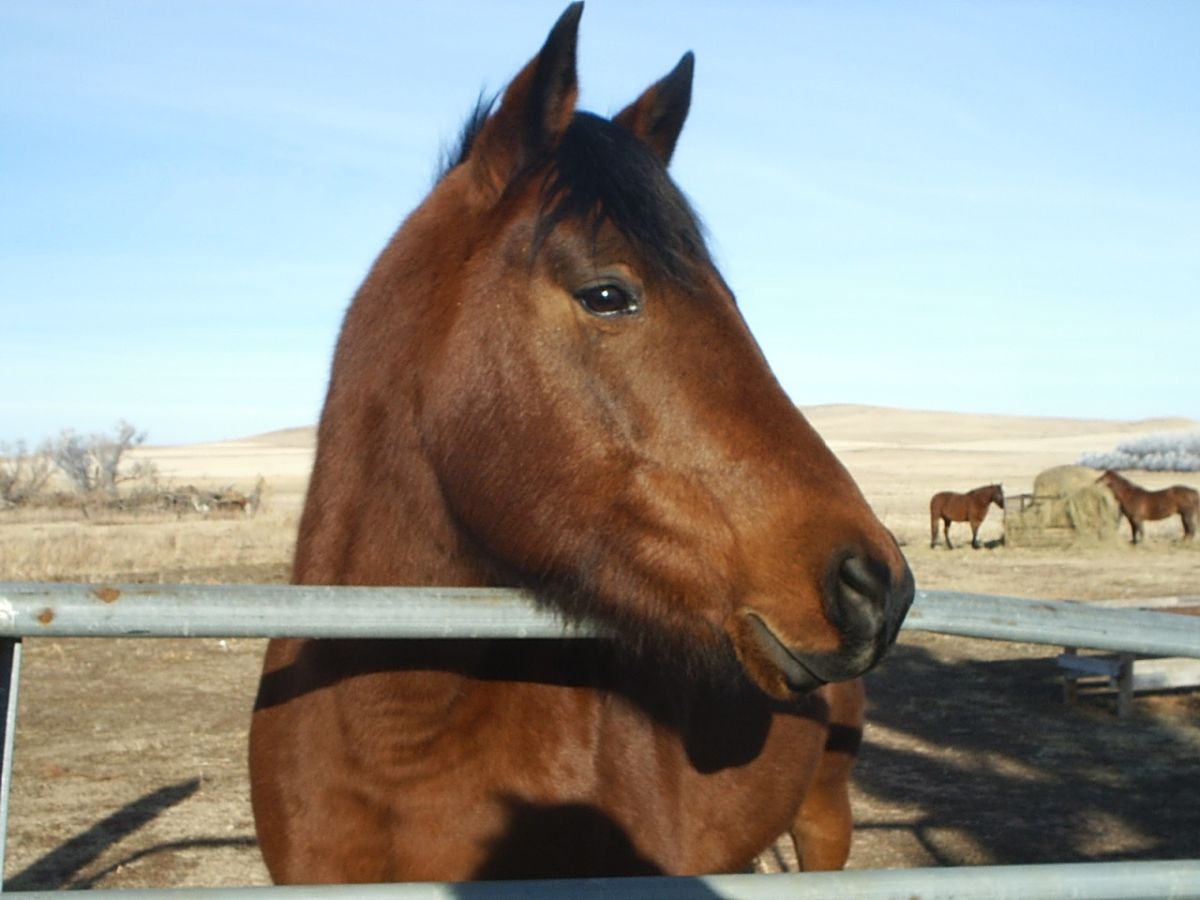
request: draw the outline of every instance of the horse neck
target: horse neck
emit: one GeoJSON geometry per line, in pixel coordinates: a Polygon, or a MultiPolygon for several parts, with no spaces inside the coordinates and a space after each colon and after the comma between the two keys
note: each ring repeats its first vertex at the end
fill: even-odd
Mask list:
{"type": "Polygon", "coordinates": [[[1106,482],[1115,495],[1120,499],[1125,499],[1131,497],[1138,489],[1137,487],[1116,473],[1112,473],[1111,477],[1106,482]]]}
{"type": "Polygon", "coordinates": [[[321,440],[301,520],[293,569],[293,582],[304,584],[478,586],[490,583],[489,575],[462,545],[463,540],[442,506],[433,473],[417,459],[406,463],[399,458],[383,472],[369,471],[357,447],[347,447],[348,437],[334,441],[321,440]]]}
{"type": "Polygon", "coordinates": [[[967,494],[971,499],[971,505],[984,510],[994,499],[991,487],[988,486],[974,489],[967,494]]]}
{"type": "Polygon", "coordinates": [[[395,586],[482,586],[499,582],[447,511],[436,473],[425,457],[415,428],[397,395],[403,392],[381,375],[353,371],[355,355],[338,353],[351,358],[335,363],[335,375],[320,425],[317,450],[299,530],[293,570],[294,583],[395,586]]]}
{"type": "Polygon", "coordinates": [[[453,313],[453,304],[429,304],[424,291],[409,286],[436,283],[439,268],[449,265],[438,254],[454,254],[450,239],[425,252],[430,242],[422,236],[458,207],[429,200],[412,213],[391,245],[382,253],[353,301],[343,325],[318,436],[318,448],[298,538],[293,577],[297,583],[375,585],[482,586],[503,583],[447,511],[436,472],[426,456],[415,417],[425,395],[419,374],[428,367],[421,355],[432,342],[419,337],[444,326],[440,319],[453,313]]]}

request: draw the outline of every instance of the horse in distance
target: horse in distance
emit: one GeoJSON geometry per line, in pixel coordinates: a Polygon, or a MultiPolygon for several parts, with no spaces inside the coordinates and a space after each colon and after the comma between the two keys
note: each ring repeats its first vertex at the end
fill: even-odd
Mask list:
{"type": "Polygon", "coordinates": [[[849,475],[777,383],[707,250],[696,216],[666,171],[691,103],[692,54],[610,119],[577,110],[576,42],[582,4],[573,4],[498,100],[473,114],[449,168],[382,250],[347,311],[336,348],[294,560],[293,582],[304,584],[520,587],[569,618],[602,623],[611,639],[523,641],[277,639],[269,642],[250,731],[251,791],[259,843],[272,878],[281,883],[431,881],[739,871],[783,832],[791,834],[804,869],[840,868],[850,843],[849,774],[861,736],[864,696],[861,678],[892,645],[915,592],[909,565],[849,475]]]}
{"type": "Polygon", "coordinates": [[[978,532],[993,502],[999,509],[1004,510],[1004,498],[1001,484],[992,484],[979,487],[965,493],[946,491],[936,493],[930,500],[931,549],[937,546],[939,534],[939,523],[941,524],[947,549],[953,549],[949,530],[951,522],[968,522],[972,532],[971,547],[979,549],[978,532]]]}
{"type": "Polygon", "coordinates": [[[1197,513],[1200,508],[1200,492],[1182,484],[1155,491],[1147,490],[1133,483],[1111,468],[1100,475],[1096,482],[1105,484],[1110,489],[1117,500],[1122,515],[1128,520],[1131,530],[1131,542],[1135,544],[1144,539],[1144,521],[1165,519],[1178,514],[1183,528],[1184,540],[1192,539],[1196,531],[1197,513]]]}

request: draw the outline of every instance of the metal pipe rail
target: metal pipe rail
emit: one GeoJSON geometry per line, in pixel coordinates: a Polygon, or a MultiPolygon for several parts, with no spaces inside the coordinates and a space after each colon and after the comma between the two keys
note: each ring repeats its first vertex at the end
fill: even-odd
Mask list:
{"type": "MultiPolygon", "coordinates": [[[[852,897],[856,900],[953,900],[960,898],[1013,898],[1017,900],[1060,900],[1081,896],[1097,900],[1156,900],[1160,898],[1200,898],[1200,862],[1139,862],[1087,863],[881,870],[690,877],[652,877],[464,883],[420,883],[380,885],[153,890],[128,889],[88,891],[88,900],[143,900],[160,897],[171,900],[344,900],[351,896],[368,900],[548,900],[568,897],[574,900],[711,900],[715,898],[823,900],[833,897],[852,897]]],[[[21,900],[61,900],[61,892],[21,892],[21,900]]]]}
{"type": "MultiPolygon", "coordinates": [[[[3,707],[3,783],[0,787],[0,878],[3,872],[8,795],[22,637],[197,637],[450,638],[602,638],[607,632],[593,624],[568,622],[521,592],[505,589],[272,586],[141,585],[0,583],[0,703],[3,707]]],[[[849,895],[866,898],[935,897],[1105,898],[1200,897],[1200,861],[1043,865],[684,878],[368,886],[348,889],[356,896],[418,898],[602,897],[616,892],[629,897],[767,897],[781,893],[798,898],[849,895]]],[[[1200,656],[1200,617],[1167,615],[1142,610],[1103,608],[1087,604],[941,591],[918,591],[904,628],[979,638],[1071,646],[1157,656],[1200,656]]],[[[312,900],[347,897],[344,888],[249,888],[176,891],[100,891],[91,893],[131,900],[145,897],[312,900]]]]}
{"type": "MultiPolygon", "coordinates": [[[[510,589],[482,588],[157,585],[116,585],[0,583],[0,638],[29,636],[90,637],[144,636],[149,637],[520,638],[603,637],[604,632],[591,624],[565,622],[556,612],[538,607],[529,595],[510,589]]],[[[1151,655],[1200,657],[1200,617],[1170,615],[1138,609],[1114,609],[1067,601],[1048,601],[955,592],[919,590],[904,625],[906,629],[989,639],[1059,645],[1151,655]]]]}

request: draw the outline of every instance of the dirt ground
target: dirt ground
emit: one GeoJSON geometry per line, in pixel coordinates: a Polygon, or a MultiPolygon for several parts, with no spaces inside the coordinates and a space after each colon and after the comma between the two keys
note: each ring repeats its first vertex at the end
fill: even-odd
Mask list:
{"type": "MultiPolygon", "coordinates": [[[[857,830],[849,866],[862,868],[1197,857],[1200,846],[1200,693],[1139,695],[1132,718],[1117,720],[1112,696],[1090,697],[1075,706],[1064,706],[1054,647],[964,639],[907,631],[884,663],[868,677],[870,719],[854,785],[857,830]]],[[[263,642],[255,640],[30,640],[25,643],[8,834],[5,889],[219,886],[266,884],[247,799],[246,734],[263,642]]],[[[1098,547],[1046,551],[1005,548],[996,514],[984,526],[985,550],[929,548],[925,501],[939,471],[908,467],[901,484],[893,462],[833,442],[888,525],[900,536],[920,586],[1065,600],[1200,594],[1200,542],[1179,542],[1177,522],[1157,525],[1142,548],[1118,541],[1098,547]]],[[[223,565],[206,562],[119,572],[124,580],[181,580],[235,583],[284,581],[288,564],[284,558],[223,565]]],[[[1005,475],[1006,485],[1033,477],[1040,455],[1007,460],[1018,475],[1005,475]]],[[[991,473],[974,458],[959,480],[991,473]]]]}

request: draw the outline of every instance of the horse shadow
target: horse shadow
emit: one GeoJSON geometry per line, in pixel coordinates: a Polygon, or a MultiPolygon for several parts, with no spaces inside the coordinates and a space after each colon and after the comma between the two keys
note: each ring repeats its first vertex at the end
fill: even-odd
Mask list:
{"type": "Polygon", "coordinates": [[[598,809],[585,804],[533,804],[514,797],[508,799],[508,826],[489,851],[488,857],[473,877],[482,881],[511,880],[535,866],[542,871],[545,878],[576,878],[579,859],[578,835],[588,834],[597,859],[608,861],[610,866],[628,876],[652,876],[664,874],[658,866],[639,853],[624,829],[598,809]],[[555,869],[556,860],[564,867],[560,871],[555,869]]]}
{"type": "Polygon", "coordinates": [[[869,723],[855,776],[855,787],[867,800],[908,811],[899,818],[858,819],[858,831],[904,829],[927,859],[910,865],[1005,864],[1184,858],[1200,852],[1200,807],[1182,786],[1200,783],[1200,763],[1194,751],[1195,735],[1165,719],[1145,715],[1120,721],[1106,711],[1063,705],[1061,683],[1052,655],[1025,659],[942,661],[918,639],[902,638],[880,669],[868,676],[869,723]]]}

